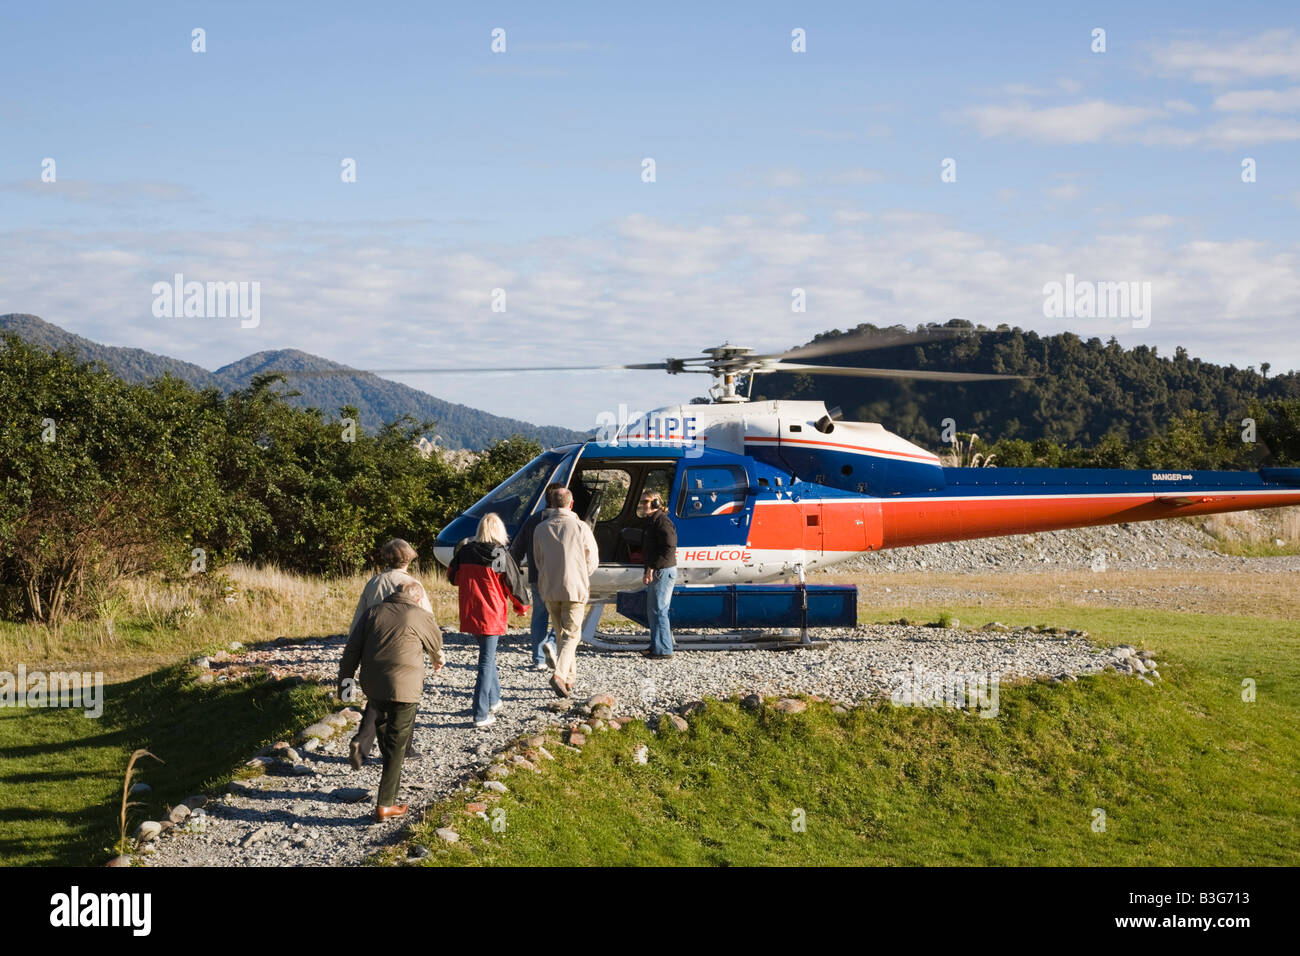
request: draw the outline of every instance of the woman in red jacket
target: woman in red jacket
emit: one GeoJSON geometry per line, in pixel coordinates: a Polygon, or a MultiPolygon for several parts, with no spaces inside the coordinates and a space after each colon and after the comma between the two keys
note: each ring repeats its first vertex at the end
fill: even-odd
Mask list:
{"type": "Polygon", "coordinates": [[[509,601],[520,615],[530,610],[517,596],[527,594],[527,582],[514,559],[507,550],[508,541],[504,525],[498,514],[489,513],[480,520],[475,537],[459,544],[447,571],[450,582],[458,587],[460,631],[472,635],[479,647],[478,665],[472,712],[474,727],[483,728],[495,722],[495,713],[501,706],[499,675],[495,659],[497,639],[506,632],[509,601]]]}

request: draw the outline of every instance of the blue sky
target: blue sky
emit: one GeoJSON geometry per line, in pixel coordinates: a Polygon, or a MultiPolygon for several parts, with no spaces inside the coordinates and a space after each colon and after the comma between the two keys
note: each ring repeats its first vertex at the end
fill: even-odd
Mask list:
{"type": "MultiPolygon", "coordinates": [[[[766,349],[794,345],[827,328],[963,319],[1187,348],[1212,361],[1299,367],[1300,30],[1279,4],[1009,5],[725,4],[440,5],[85,4],[8,8],[0,38],[0,311],[31,312],[96,341],[151,349],[214,368],[261,349],[296,347],[362,367],[602,363],[689,355],[725,339],[766,349]],[[151,284],[179,272],[194,281],[259,281],[262,313],[256,329],[225,318],[154,318],[151,284]],[[1129,318],[1047,319],[1042,286],[1070,273],[1082,280],[1151,282],[1151,324],[1137,329],[1129,318]],[[340,181],[342,159],[356,159],[357,182],[340,181]],[[791,52],[792,29],[806,30],[807,53],[791,52]],[[956,159],[957,182],[940,182],[943,159],[956,159]],[[806,289],[807,312],[790,311],[794,287],[806,289]],[[191,52],[192,28],[206,30],[206,53],[191,52]],[[492,289],[506,289],[506,313],[491,311],[492,289]],[[506,52],[491,52],[491,30],[506,30],[506,52]],[[641,182],[643,158],[656,160],[656,182],[641,182]],[[56,160],[56,182],[40,181],[44,158],[56,160]],[[1258,181],[1242,183],[1241,162],[1254,159],[1258,181]],[[1096,27],[1106,30],[1105,53],[1090,50],[1096,27]]],[[[688,400],[702,380],[634,374],[405,377],[433,394],[529,420],[588,427],[602,410],[688,400]]]]}

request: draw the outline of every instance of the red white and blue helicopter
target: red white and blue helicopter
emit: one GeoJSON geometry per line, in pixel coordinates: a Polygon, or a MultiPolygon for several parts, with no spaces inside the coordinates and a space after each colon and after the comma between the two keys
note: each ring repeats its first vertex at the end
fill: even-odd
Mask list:
{"type": "MultiPolygon", "coordinates": [[[[930,339],[943,332],[850,335],[768,356],[730,345],[708,349],[699,357],[615,368],[707,373],[715,377],[708,404],[667,405],[629,422],[606,422],[592,440],[553,448],[539,455],[441,530],[434,555],[445,566],[457,542],[472,534],[485,513],[498,512],[511,535],[541,503],[548,482],[565,483],[573,492],[575,510],[592,526],[600,551],[584,638],[600,646],[594,632],[603,604],[617,600],[621,612],[645,623],[640,604],[628,598],[641,591],[640,532],[635,507],[644,489],[659,492],[678,531],[678,588],[673,597],[673,619],[713,627],[792,624],[791,611],[758,585],[796,579],[867,552],[922,544],[1300,504],[1300,468],[1266,468],[1257,472],[1171,471],[943,467],[938,456],[872,423],[847,422],[819,401],[750,401],[737,384],[769,372],[795,372],[956,382],[1011,379],[1015,376],[806,364],[806,359],[930,339]]],[[[853,588],[821,588],[826,601],[814,602],[814,624],[856,623],[856,602],[839,593],[853,588]]],[[[806,640],[808,590],[799,586],[806,640]]]]}

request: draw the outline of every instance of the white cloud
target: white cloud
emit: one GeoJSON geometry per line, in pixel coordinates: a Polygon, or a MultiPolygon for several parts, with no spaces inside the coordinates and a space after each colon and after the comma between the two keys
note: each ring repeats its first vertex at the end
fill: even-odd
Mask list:
{"type": "Polygon", "coordinates": [[[1300,87],[1295,87],[1285,90],[1241,90],[1222,94],[1216,97],[1213,103],[1213,109],[1230,112],[1257,112],[1286,113],[1300,110],[1300,87]]]}
{"type": "Polygon", "coordinates": [[[881,182],[886,178],[882,171],[863,167],[857,167],[835,171],[829,177],[831,182],[843,185],[863,185],[881,182]]]}
{"type": "MultiPolygon", "coordinates": [[[[1279,368],[1300,366],[1300,347],[1293,333],[1296,300],[1300,302],[1300,246],[1245,240],[1183,242],[1160,216],[1143,217],[1115,234],[1077,241],[1013,241],[954,227],[935,215],[886,210],[861,223],[851,208],[828,224],[750,212],[696,224],[629,215],[590,235],[445,245],[368,230],[260,226],[231,232],[14,230],[0,232],[0,311],[27,311],[100,342],[147,348],[213,368],[262,349],[297,348],[363,368],[600,364],[687,356],[725,340],[769,350],[792,346],[828,328],[946,320],[955,315],[992,326],[1004,322],[1045,332],[1063,331],[1188,348],[1194,355],[1244,366],[1268,358],[1279,368]],[[1042,286],[1067,274],[1093,281],[1148,280],[1154,284],[1153,322],[1140,339],[1124,321],[1047,320],[1042,317],[1042,286]],[[260,280],[262,325],[245,331],[234,319],[154,319],[150,284],[176,272],[198,281],[260,280]],[[507,290],[507,312],[492,313],[488,297],[496,286],[507,290]],[[793,287],[807,290],[808,313],[790,313],[793,287]]],[[[620,373],[478,377],[464,374],[403,378],[433,394],[527,420],[589,427],[598,411],[624,403],[644,409],[702,394],[707,378],[620,373]]]]}
{"type": "Polygon", "coordinates": [[[1133,219],[1131,222],[1134,228],[1145,230],[1156,230],[1169,228],[1177,222],[1176,218],[1167,214],[1152,214],[1133,219]]]}
{"type": "Polygon", "coordinates": [[[1171,42],[1152,50],[1151,60],[1156,69],[1164,75],[1181,76],[1199,83],[1219,85],[1271,77],[1300,78],[1300,35],[1289,29],[1276,29],[1234,41],[1220,41],[1185,39],[1171,42]]]}
{"type": "Polygon", "coordinates": [[[143,181],[107,182],[59,178],[50,184],[33,178],[4,184],[3,189],[38,197],[104,205],[127,205],[144,201],[173,202],[192,201],[200,197],[187,187],[176,183],[143,181]]]}
{"type": "Polygon", "coordinates": [[[1120,105],[1100,100],[1094,100],[1071,105],[1037,108],[1024,105],[988,106],[970,108],[965,114],[985,137],[1009,136],[1048,142],[1077,143],[1099,142],[1127,132],[1147,121],[1164,116],[1164,111],[1152,108],[1120,105]]]}
{"type": "Polygon", "coordinates": [[[1068,201],[1078,198],[1082,193],[1082,189],[1077,183],[1065,183],[1060,185],[1048,188],[1044,190],[1049,197],[1060,200],[1068,201]]]}

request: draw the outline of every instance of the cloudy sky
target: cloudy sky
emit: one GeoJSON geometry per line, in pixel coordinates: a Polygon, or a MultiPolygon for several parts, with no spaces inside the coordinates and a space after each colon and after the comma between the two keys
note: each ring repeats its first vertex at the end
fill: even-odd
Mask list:
{"type": "MultiPolygon", "coordinates": [[[[590,364],[684,357],[724,341],[767,349],[795,345],[828,328],[965,319],[1188,349],[1211,361],[1300,368],[1300,163],[1300,31],[1282,5],[1269,2],[1063,5],[881,4],[461,4],[33,4],[7,9],[0,49],[0,312],[29,312],[99,342],[150,349],[213,368],[263,349],[298,348],[362,368],[590,364]],[[152,285],[177,273],[192,281],[260,282],[260,323],[253,329],[224,317],[155,318],[152,285]],[[1139,329],[1128,317],[1045,318],[1044,286],[1070,274],[1080,281],[1151,283],[1150,324],[1139,329]],[[806,290],[806,312],[791,311],[794,288],[806,290]],[[493,312],[493,289],[505,289],[505,312],[493,312]],[[355,160],[356,182],[343,182],[344,160],[355,160]],[[807,51],[794,52],[792,31],[803,30],[807,51]],[[492,51],[494,29],[504,30],[505,52],[492,51]],[[193,29],[202,28],[206,52],[194,52],[193,29]]],[[[704,378],[627,373],[401,376],[401,380],[443,397],[532,421],[589,428],[603,409],[651,407],[701,394],[704,378]]]]}

